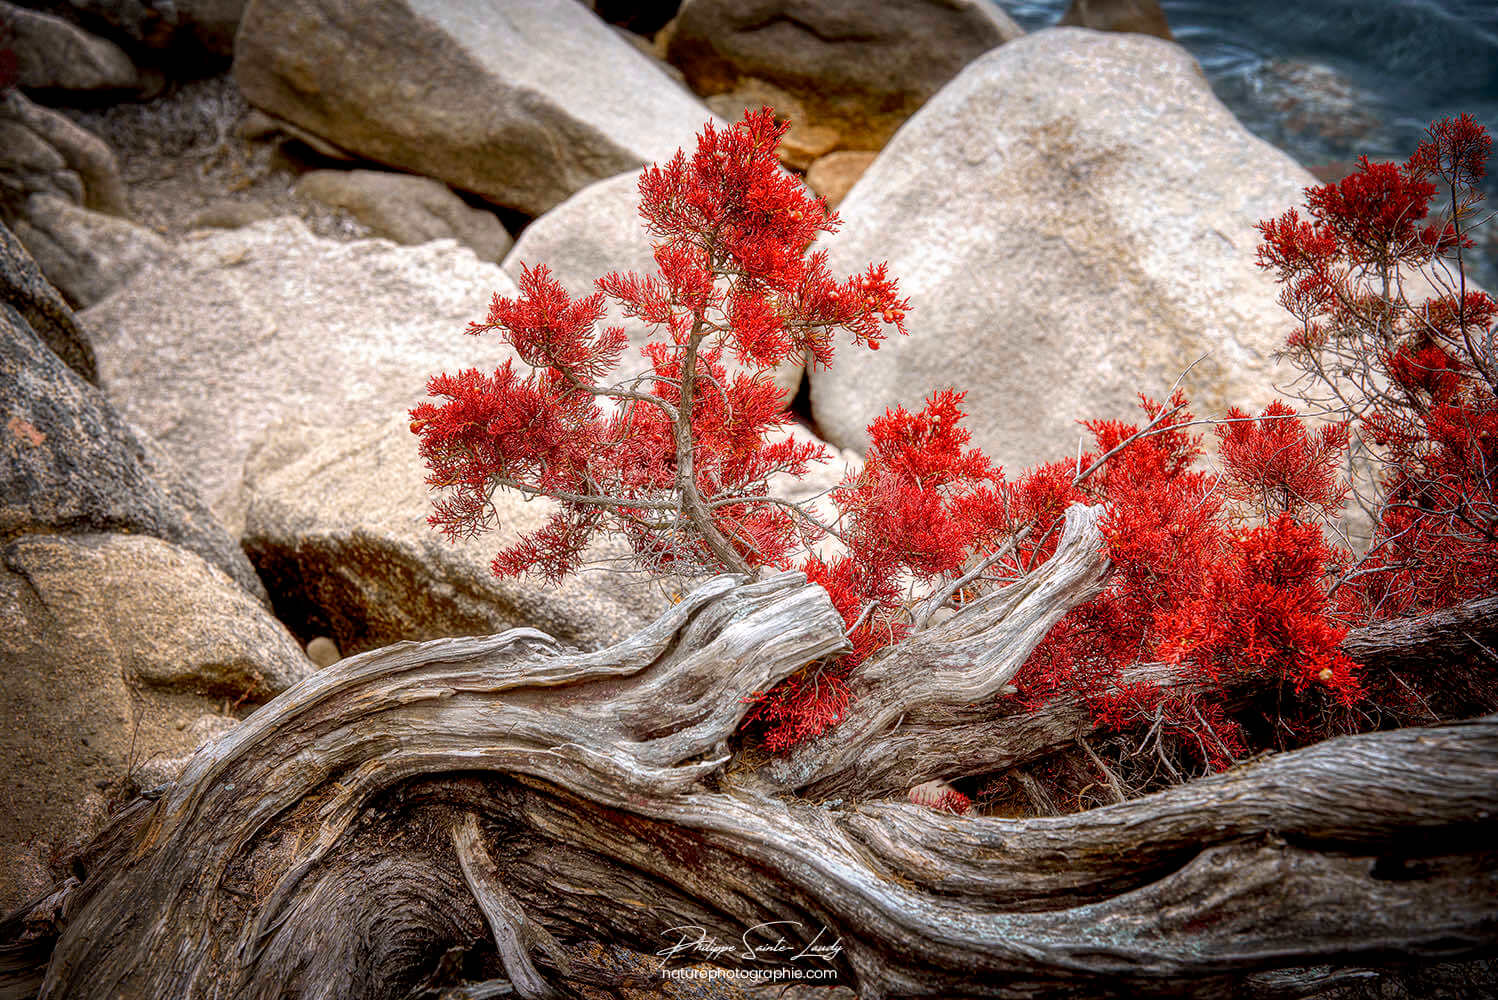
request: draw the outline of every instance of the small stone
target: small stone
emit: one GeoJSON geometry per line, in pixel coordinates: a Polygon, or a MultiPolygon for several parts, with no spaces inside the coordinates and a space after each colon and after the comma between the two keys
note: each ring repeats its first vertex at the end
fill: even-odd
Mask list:
{"type": "Polygon", "coordinates": [[[875,160],[877,154],[870,151],[838,151],[818,158],[811,166],[806,175],[806,184],[817,194],[823,197],[831,208],[835,208],[841,203],[853,186],[875,160]]]}
{"type": "Polygon", "coordinates": [[[237,229],[274,217],[273,211],[265,205],[255,202],[240,201],[228,198],[219,198],[210,203],[193,219],[190,229],[237,229]]]}
{"type": "Polygon", "coordinates": [[[319,669],[331,666],[342,658],[338,647],[334,640],[325,636],[320,636],[311,640],[306,647],[307,655],[319,669]]]}
{"type": "Polygon", "coordinates": [[[818,125],[793,125],[783,138],[777,153],[782,163],[797,170],[805,170],[818,158],[832,151],[841,141],[842,135],[834,128],[818,125]]]}
{"type": "Polygon", "coordinates": [[[1170,41],[1174,39],[1165,14],[1157,0],[1073,0],[1057,26],[1073,26],[1105,31],[1148,34],[1170,41]]]}

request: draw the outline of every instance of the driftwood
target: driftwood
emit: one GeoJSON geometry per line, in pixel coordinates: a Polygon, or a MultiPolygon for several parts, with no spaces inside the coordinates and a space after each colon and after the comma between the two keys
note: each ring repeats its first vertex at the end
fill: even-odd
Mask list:
{"type": "MultiPolygon", "coordinates": [[[[715,578],[624,644],[580,654],[533,630],[388,647],[344,661],[288,691],[194,757],[178,780],[131,804],[74,864],[74,878],[0,927],[0,995],[87,998],[431,997],[463,981],[475,984],[449,996],[563,996],[635,985],[646,996],[666,991],[659,971],[645,985],[587,953],[587,941],[622,945],[674,968],[701,961],[789,976],[799,969],[867,996],[1300,996],[1376,967],[1490,955],[1498,928],[1498,719],[1342,738],[1128,802],[1073,815],[1023,821],[946,815],[901,801],[817,802],[787,790],[847,775],[898,719],[858,728],[799,759],[789,782],[783,767],[747,768],[732,738],[751,694],[844,647],[840,620],[823,591],[790,573],[757,582],[715,578]]],[[[907,649],[869,663],[862,685],[876,676],[928,712],[954,713],[1003,685],[1052,621],[1101,582],[1093,512],[1074,510],[1057,556],[1003,602],[970,607],[925,635],[925,667],[907,649]]],[[[869,687],[878,714],[894,710],[869,687]]]]}

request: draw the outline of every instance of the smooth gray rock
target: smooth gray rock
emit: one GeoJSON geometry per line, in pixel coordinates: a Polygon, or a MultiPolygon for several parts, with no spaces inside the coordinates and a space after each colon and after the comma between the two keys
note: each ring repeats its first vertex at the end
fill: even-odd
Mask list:
{"type": "Polygon", "coordinates": [[[60,17],[0,1],[0,22],[9,26],[18,63],[19,86],[29,89],[69,91],[140,91],[144,82],[129,56],[114,43],[91,34],[60,17]]]}
{"type": "Polygon", "coordinates": [[[882,152],[839,208],[845,227],[824,242],[835,272],[886,259],[911,302],[909,339],[896,338],[877,353],[845,352],[832,369],[811,374],[813,413],[824,436],[845,447],[866,448],[865,426],[893,403],[917,407],[932,390],[951,384],[966,390],[974,440],[1009,469],[1076,454],[1081,418],[1139,419],[1135,393],[1163,397],[1180,374],[1195,363],[1184,385],[1199,415],[1221,414],[1231,404],[1259,406],[1275,396],[1271,383],[1288,376],[1271,357],[1290,328],[1272,281],[1255,266],[1256,223],[1300,202],[1313,178],[1283,153],[1249,134],[1213,94],[1195,61],[1182,48],[1155,38],[1066,28],[1034,33],[979,58],[912,119],[882,152]]]}
{"type": "Polygon", "coordinates": [[[429,177],[370,170],[316,170],[301,177],[294,188],[298,195],[347,212],[377,235],[405,245],[418,245],[435,239],[452,238],[473,250],[481,260],[499,262],[514,243],[494,213],[468,205],[446,185],[429,177]]]}
{"type": "Polygon", "coordinates": [[[34,194],[27,200],[22,217],[15,221],[15,234],[32,255],[49,281],[58,288],[76,308],[84,308],[99,302],[143,268],[169,256],[169,244],[155,232],[125,219],[87,209],[53,194],[34,194]]]}
{"type": "Polygon", "coordinates": [[[501,270],[448,240],[403,248],[381,239],[346,243],[315,237],[299,219],[284,217],[236,230],[194,232],[176,245],[174,255],[147,267],[84,317],[95,332],[101,384],[125,414],[158,440],[177,460],[234,533],[242,518],[241,469],[253,438],[278,418],[296,418],[338,425],[402,415],[424,397],[426,380],[435,373],[473,366],[491,369],[511,354],[496,337],[465,337],[467,323],[483,319],[493,293],[515,294],[514,285],[501,270]]]}
{"type": "Polygon", "coordinates": [[[593,181],[666,158],[691,142],[711,113],[646,57],[575,0],[509,0],[499,10],[485,0],[256,0],[247,10],[236,41],[235,75],[250,103],[363,157],[428,176],[535,217],[593,181]]]}
{"type": "Polygon", "coordinates": [[[699,94],[716,94],[735,90],[745,78],[762,80],[783,88],[800,100],[812,125],[836,131],[840,148],[879,149],[903,121],[980,54],[1022,35],[1022,30],[993,3],[982,0],[888,0],[878,4],[846,0],[685,0],[676,19],[664,31],[666,55],[699,94]]]}
{"type": "Polygon", "coordinates": [[[526,503],[502,491],[494,496],[507,530],[453,543],[426,523],[432,507],[416,443],[405,418],[398,415],[382,422],[321,427],[300,423],[277,424],[268,429],[246,462],[247,510],[243,543],[276,598],[279,614],[305,634],[330,635],[345,656],[401,640],[497,632],[520,625],[538,628],[574,645],[601,646],[626,638],[666,606],[661,591],[642,575],[601,570],[553,586],[536,579],[502,580],[493,576],[489,565],[496,551],[521,531],[540,527],[549,515],[545,502],[526,503]]]}
{"type": "MultiPolygon", "coordinates": [[[[617,564],[628,551],[621,540],[598,540],[589,551],[591,561],[616,560],[616,564],[595,565],[555,586],[536,578],[499,579],[489,569],[495,553],[523,533],[543,526],[549,515],[549,505],[500,490],[493,497],[503,529],[473,539],[449,540],[426,523],[432,505],[416,440],[402,416],[381,422],[327,427],[292,421],[271,426],[255,444],[245,468],[248,504],[243,542],[275,597],[280,614],[304,633],[331,636],[344,656],[401,640],[497,632],[515,626],[531,626],[588,649],[622,640],[660,613],[672,593],[686,593],[687,582],[655,579],[617,564]]],[[[832,459],[799,482],[782,476],[772,485],[775,495],[800,501],[827,491],[859,464],[855,455],[833,451],[832,459]]]]}
{"type": "MultiPolygon", "coordinates": [[[[501,266],[518,283],[524,265],[546,265],[574,299],[594,293],[594,281],[613,270],[651,274],[656,268],[651,241],[639,213],[639,171],[633,171],[588,186],[526,227],[501,266]]],[[[636,349],[649,341],[650,328],[638,319],[626,317],[612,303],[602,325],[623,327],[636,349]]],[[[773,378],[787,399],[794,395],[805,367],[798,359],[777,369],[773,378]]],[[[620,374],[633,375],[649,368],[643,356],[633,352],[621,360],[620,374]]]]}

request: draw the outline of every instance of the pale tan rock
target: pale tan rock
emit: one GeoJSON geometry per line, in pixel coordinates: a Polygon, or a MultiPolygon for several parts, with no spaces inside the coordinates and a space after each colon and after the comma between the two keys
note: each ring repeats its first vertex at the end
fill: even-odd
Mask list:
{"type": "Polygon", "coordinates": [[[47,277],[75,307],[84,308],[100,301],[148,265],[166,258],[170,252],[167,242],[155,232],[125,219],[87,209],[57,195],[36,193],[28,199],[14,232],[47,277]]]}
{"type": "Polygon", "coordinates": [[[315,170],[301,177],[294,188],[298,195],[346,212],[377,235],[405,245],[417,245],[436,239],[451,238],[473,249],[481,260],[499,262],[514,242],[493,213],[467,204],[446,185],[429,177],[371,170],[315,170]]]}
{"type": "MultiPolygon", "coordinates": [[[[310,609],[305,628],[329,636],[347,656],[399,640],[498,632],[515,626],[535,627],[582,648],[597,648],[621,640],[661,613],[669,596],[691,585],[682,581],[654,579],[618,563],[629,551],[619,539],[599,539],[590,550],[589,559],[599,563],[555,586],[533,578],[500,579],[489,568],[495,553],[525,532],[541,527],[550,515],[549,503],[500,490],[493,497],[503,528],[474,539],[449,540],[426,523],[432,506],[416,439],[403,417],[380,422],[324,428],[290,421],[271,426],[257,442],[244,469],[249,500],[243,542],[271,590],[295,607],[310,609]]],[[[801,480],[778,476],[771,489],[781,498],[818,503],[822,517],[830,514],[824,495],[858,467],[857,455],[830,449],[830,459],[801,480]]],[[[805,429],[794,428],[800,440],[816,440],[805,429]]]]}
{"type": "Polygon", "coordinates": [[[475,366],[491,369],[511,354],[497,338],[464,336],[467,323],[484,318],[492,294],[514,294],[514,283],[497,267],[447,239],[404,248],[380,239],[344,243],[314,236],[300,220],[283,217],[236,230],[195,232],[178,244],[172,257],[149,267],[84,317],[99,334],[96,345],[101,383],[117,406],[172,454],[228,526],[236,533],[242,517],[241,470],[252,440],[269,423],[284,416],[320,421],[333,426],[403,414],[424,397],[430,375],[475,366]]]}
{"type": "Polygon", "coordinates": [[[867,151],[839,151],[821,157],[812,164],[806,175],[806,184],[816,193],[825,199],[830,207],[837,208],[858,180],[863,176],[878,154],[867,151]]]}
{"type": "Polygon", "coordinates": [[[190,721],[244,699],[263,700],[312,669],[284,628],[227,577],[187,551],[149,536],[99,535],[22,535],[0,549],[0,721],[0,753],[6,762],[5,823],[0,824],[0,911],[18,904],[26,887],[50,880],[47,864],[87,841],[107,819],[110,799],[128,799],[147,777],[142,769],[154,759],[183,757],[204,741],[190,721]]]}
{"type": "Polygon", "coordinates": [[[317,636],[308,643],[306,652],[309,659],[319,668],[325,668],[339,661],[343,657],[335,641],[327,636],[317,636]]]}
{"type": "Polygon", "coordinates": [[[538,580],[502,580],[491,574],[490,561],[501,546],[544,523],[550,511],[546,502],[528,502],[502,491],[494,496],[505,530],[474,539],[451,541],[427,524],[432,501],[424,481],[426,473],[407,419],[398,415],[385,421],[322,427],[290,422],[273,425],[255,446],[246,464],[247,509],[243,544],[272,591],[311,611],[305,629],[328,635],[346,655],[402,640],[491,633],[519,626],[536,627],[567,642],[593,648],[624,639],[665,607],[662,591],[642,575],[599,569],[552,586],[538,580]]]}
{"type": "Polygon", "coordinates": [[[782,164],[803,171],[818,157],[837,147],[842,138],[836,129],[812,123],[800,99],[774,84],[751,76],[738,81],[733,91],[706,97],[706,103],[713,112],[728,122],[738,122],[747,113],[769,107],[778,119],[790,126],[777,151],[782,164]]]}
{"type": "Polygon", "coordinates": [[[1222,414],[1229,405],[1260,407],[1288,375],[1272,358],[1289,328],[1271,279],[1255,267],[1256,223],[1300,202],[1312,178],[1288,156],[1248,133],[1216,98],[1188,52],[1154,37],[1066,28],[1036,33],[983,55],[900,130],[840,207],[844,228],[824,241],[835,273],[885,259],[910,300],[909,338],[893,338],[878,353],[846,352],[832,369],[811,374],[812,411],[823,434],[844,447],[864,448],[866,425],[893,403],[919,407],[932,390],[953,385],[966,390],[973,440],[1008,469],[1075,455],[1084,418],[1139,419],[1135,393],[1164,396],[1181,372],[1198,415],[1222,414]]]}
{"type": "Polygon", "coordinates": [[[395,0],[373,4],[351,0],[259,0],[247,10],[236,39],[235,76],[250,103],[363,157],[434,178],[536,217],[590,182],[672,156],[678,148],[689,146],[711,113],[642,54],[576,0],[506,0],[501,17],[487,0],[453,0],[420,4],[395,0]]]}

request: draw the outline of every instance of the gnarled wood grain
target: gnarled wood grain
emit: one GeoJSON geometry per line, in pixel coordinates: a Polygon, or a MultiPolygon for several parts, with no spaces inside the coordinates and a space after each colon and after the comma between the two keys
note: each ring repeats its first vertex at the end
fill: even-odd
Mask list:
{"type": "MultiPolygon", "coordinates": [[[[45,955],[44,998],[405,997],[425,987],[471,981],[474,995],[623,988],[631,979],[582,957],[583,942],[613,942],[648,955],[695,936],[731,947],[716,956],[692,948],[670,960],[791,966],[779,951],[744,957],[745,944],[783,935],[803,966],[830,970],[865,997],[1270,996],[1277,984],[1335,981],[1339,970],[1491,954],[1498,936],[1498,719],[1344,738],[1136,800],[1080,814],[1023,821],[946,815],[894,800],[831,808],[786,793],[787,785],[735,767],[727,748],[752,693],[843,647],[842,623],[824,591],[788,574],[755,583],[716,578],[629,641],[598,653],[577,653],[532,630],[390,647],[344,661],[287,692],[192,760],[178,781],[129,806],[76,864],[76,879],[0,928],[0,969],[21,996],[45,955]]],[[[1083,599],[1102,574],[1085,512],[1076,516],[1055,560],[1002,602],[978,603],[927,634],[925,675],[911,681],[892,658],[868,669],[932,711],[952,712],[1008,680],[1059,605],[1083,599]]],[[[812,759],[811,775],[849,775],[889,721],[812,759]]]]}

